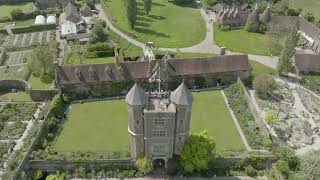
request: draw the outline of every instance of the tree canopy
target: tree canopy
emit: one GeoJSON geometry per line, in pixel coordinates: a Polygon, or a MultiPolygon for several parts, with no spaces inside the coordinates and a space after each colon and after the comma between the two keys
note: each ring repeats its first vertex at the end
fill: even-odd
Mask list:
{"type": "Polygon", "coordinates": [[[126,9],[126,12],[127,18],[131,28],[133,29],[135,25],[137,17],[138,10],[137,5],[137,4],[136,0],[122,0],[124,1],[124,5],[126,9]]]}
{"type": "Polygon", "coordinates": [[[256,93],[259,98],[266,99],[273,91],[277,89],[277,84],[273,78],[273,77],[267,74],[260,74],[254,79],[253,83],[253,87],[256,91],[256,93]]]}
{"type": "Polygon", "coordinates": [[[183,169],[185,173],[191,173],[195,171],[199,171],[208,169],[208,165],[210,161],[211,161],[215,158],[215,154],[214,150],[216,145],[214,140],[213,137],[209,136],[206,130],[197,134],[190,134],[190,135],[188,139],[188,143],[183,147],[180,157],[180,164],[183,169]]]}

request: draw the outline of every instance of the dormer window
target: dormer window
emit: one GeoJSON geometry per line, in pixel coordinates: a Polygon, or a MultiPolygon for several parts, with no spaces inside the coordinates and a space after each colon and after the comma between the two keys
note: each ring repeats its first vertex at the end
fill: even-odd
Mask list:
{"type": "Polygon", "coordinates": [[[75,75],[80,79],[81,75],[81,72],[79,68],[76,68],[74,71],[75,75]]]}
{"type": "Polygon", "coordinates": [[[94,80],[96,75],[96,71],[95,70],[91,65],[88,71],[89,73],[89,78],[90,80],[94,80]]]}

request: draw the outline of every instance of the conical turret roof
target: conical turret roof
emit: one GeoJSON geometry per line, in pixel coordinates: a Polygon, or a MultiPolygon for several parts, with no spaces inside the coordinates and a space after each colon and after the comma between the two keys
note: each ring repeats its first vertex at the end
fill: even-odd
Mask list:
{"type": "Polygon", "coordinates": [[[142,105],[146,104],[147,100],[147,97],[145,92],[136,82],[135,84],[127,94],[126,97],[126,102],[130,105],[142,105]]]}
{"type": "Polygon", "coordinates": [[[257,2],[254,10],[254,11],[250,14],[248,18],[250,18],[250,21],[254,23],[259,23],[259,13],[258,4],[257,2]]]}
{"type": "Polygon", "coordinates": [[[178,105],[191,105],[193,101],[193,98],[191,93],[185,85],[184,82],[175,90],[175,91],[171,93],[171,97],[170,98],[172,102],[178,105]]]}
{"type": "Polygon", "coordinates": [[[269,22],[271,18],[271,14],[269,2],[268,1],[268,6],[267,7],[263,13],[264,14],[261,14],[260,18],[261,22],[266,23],[268,23],[269,22]]]}

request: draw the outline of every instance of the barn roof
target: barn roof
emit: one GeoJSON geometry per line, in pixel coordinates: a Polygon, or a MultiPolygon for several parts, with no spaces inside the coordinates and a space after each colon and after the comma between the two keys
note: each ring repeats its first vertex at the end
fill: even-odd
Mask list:
{"type": "MultiPolygon", "coordinates": [[[[103,64],[81,65],[72,65],[58,66],[56,70],[57,76],[57,80],[56,78],[58,84],[76,84],[80,83],[101,82],[120,81],[124,81],[132,79],[144,79],[149,78],[149,70],[150,66],[148,61],[143,61],[139,62],[128,62],[116,64],[116,63],[103,64]],[[96,73],[95,79],[89,78],[89,69],[90,67],[94,68],[96,73]],[[77,68],[81,73],[80,77],[74,73],[77,68]]],[[[251,69],[248,59],[248,55],[235,55],[231,56],[224,56],[204,58],[175,59],[166,60],[170,69],[168,72],[170,76],[186,76],[190,75],[193,76],[205,74],[209,74],[229,72],[247,71],[251,69]]],[[[155,60],[160,61],[165,62],[162,60],[155,60]]]]}
{"type": "Polygon", "coordinates": [[[320,70],[320,55],[312,54],[296,54],[294,57],[295,64],[296,68],[298,71],[298,73],[301,72],[305,71],[310,72],[310,71],[319,72],[320,70]]]}

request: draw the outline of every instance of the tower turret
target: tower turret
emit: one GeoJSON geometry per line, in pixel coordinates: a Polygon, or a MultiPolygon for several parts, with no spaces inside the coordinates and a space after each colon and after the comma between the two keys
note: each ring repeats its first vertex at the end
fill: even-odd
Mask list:
{"type": "Polygon", "coordinates": [[[193,98],[191,93],[188,89],[183,82],[175,91],[171,93],[171,97],[170,98],[172,102],[176,107],[176,112],[175,137],[175,142],[174,153],[179,155],[181,151],[188,138],[189,132],[190,123],[192,106],[193,98]]]}
{"type": "Polygon", "coordinates": [[[136,83],[131,89],[126,96],[126,101],[128,104],[128,131],[130,135],[131,147],[131,154],[134,159],[138,158],[139,155],[144,152],[144,148],[143,123],[144,125],[143,118],[143,109],[144,107],[147,103],[147,97],[145,91],[136,83]]]}

